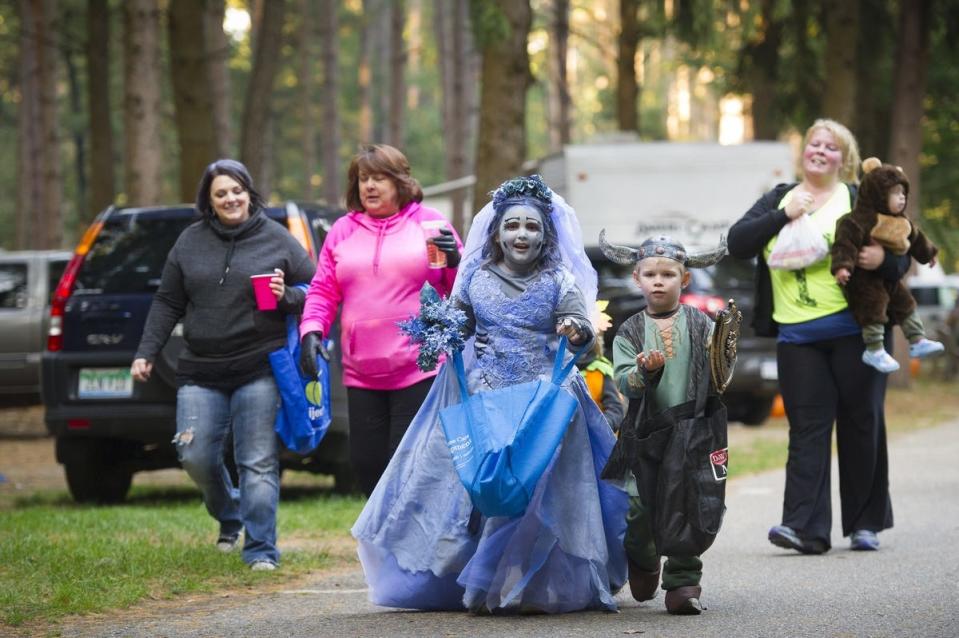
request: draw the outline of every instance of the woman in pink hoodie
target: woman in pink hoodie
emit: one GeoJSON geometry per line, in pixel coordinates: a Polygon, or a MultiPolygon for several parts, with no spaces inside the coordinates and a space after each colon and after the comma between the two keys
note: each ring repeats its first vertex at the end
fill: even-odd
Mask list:
{"type": "Polygon", "coordinates": [[[369,496],[430,388],[436,372],[422,372],[416,367],[417,350],[399,330],[396,323],[419,313],[419,292],[426,281],[445,297],[451,291],[463,243],[448,225],[429,241],[446,256],[446,267],[430,267],[424,228],[446,220],[440,212],[420,205],[423,195],[418,182],[412,177],[408,160],[398,149],[385,145],[366,145],[353,159],[348,170],[347,203],[350,212],[333,225],[324,242],[315,274],[308,291],[301,325],[301,367],[306,375],[316,376],[316,356],[330,357],[322,344],[340,308],[341,346],[344,384],[347,388],[350,433],[350,460],[361,489],[369,496]]]}

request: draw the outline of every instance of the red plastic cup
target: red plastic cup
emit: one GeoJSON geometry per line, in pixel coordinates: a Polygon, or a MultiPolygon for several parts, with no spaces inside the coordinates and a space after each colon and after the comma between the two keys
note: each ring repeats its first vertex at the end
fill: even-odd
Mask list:
{"type": "MultiPolygon", "coordinates": [[[[427,241],[427,250],[428,264],[429,268],[434,269],[446,268],[447,264],[446,254],[440,250],[432,243],[427,241]]],[[[425,237],[427,240],[440,234],[440,229],[447,227],[447,222],[443,220],[426,220],[421,222],[421,226],[425,237]]]]}
{"type": "Polygon", "coordinates": [[[251,278],[258,309],[262,311],[273,310],[277,309],[277,300],[269,285],[271,280],[277,274],[273,273],[268,274],[252,275],[251,278]]]}

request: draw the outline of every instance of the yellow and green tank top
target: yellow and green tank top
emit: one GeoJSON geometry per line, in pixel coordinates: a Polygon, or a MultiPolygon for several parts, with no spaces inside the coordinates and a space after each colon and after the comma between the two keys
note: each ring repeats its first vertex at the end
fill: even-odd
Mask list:
{"type": "MultiPolygon", "coordinates": [[[[825,258],[805,268],[793,270],[770,269],[773,297],[773,319],[780,324],[795,324],[820,318],[846,309],[847,303],[841,289],[831,273],[831,258],[828,254],[825,258]]],[[[825,204],[809,215],[826,240],[828,246],[832,247],[839,218],[851,211],[852,204],[849,189],[844,183],[840,183],[825,204]]],[[[764,257],[768,258],[778,239],[778,234],[768,242],[764,250],[764,257]]],[[[791,200],[795,189],[791,189],[778,204],[782,208],[791,200]]]]}

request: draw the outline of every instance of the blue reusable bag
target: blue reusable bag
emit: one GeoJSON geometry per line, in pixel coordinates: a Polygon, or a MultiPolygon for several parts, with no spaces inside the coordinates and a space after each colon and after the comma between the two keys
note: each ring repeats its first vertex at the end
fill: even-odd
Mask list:
{"type": "Polygon", "coordinates": [[[566,347],[566,337],[561,337],[551,381],[540,380],[469,395],[463,360],[459,351],[452,354],[463,402],[440,410],[440,418],[455,467],[475,506],[483,515],[513,517],[524,513],[538,482],[556,451],[577,407],[577,399],[559,386],[572,369],[579,353],[566,365],[561,365],[566,347]]]}
{"type": "Polygon", "coordinates": [[[309,452],[317,447],[326,433],[331,421],[331,408],[329,363],[321,357],[317,357],[317,379],[302,376],[297,363],[300,352],[298,323],[296,315],[287,315],[287,343],[285,347],[274,351],[268,355],[281,399],[275,422],[275,429],[284,444],[289,450],[302,454],[309,452]]]}

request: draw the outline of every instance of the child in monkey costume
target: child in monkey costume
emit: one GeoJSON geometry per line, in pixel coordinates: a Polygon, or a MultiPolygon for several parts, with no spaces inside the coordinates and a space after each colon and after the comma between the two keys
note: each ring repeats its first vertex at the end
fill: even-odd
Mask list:
{"type": "Polygon", "coordinates": [[[904,282],[889,283],[876,272],[856,268],[857,257],[862,246],[874,242],[898,255],[908,254],[921,264],[935,265],[938,248],[904,215],[910,185],[901,168],[880,162],[876,157],[870,157],[863,162],[863,176],[853,210],[840,219],[831,251],[832,262],[831,271],[839,285],[844,286],[849,308],[862,328],[866,348],[862,356],[863,362],[884,373],[889,373],[898,369],[900,364],[883,348],[884,326],[888,322],[899,324],[910,343],[910,357],[924,357],[944,351],[943,344],[926,338],[923,325],[916,311],[916,304],[904,282]]]}

